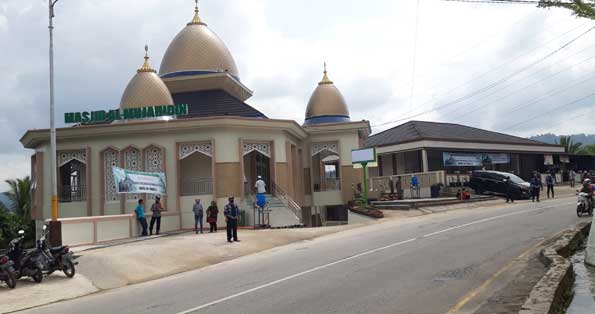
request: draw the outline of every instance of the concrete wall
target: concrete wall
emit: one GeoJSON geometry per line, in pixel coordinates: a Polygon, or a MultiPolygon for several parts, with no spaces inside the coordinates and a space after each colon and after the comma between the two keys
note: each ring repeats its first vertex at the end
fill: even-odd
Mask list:
{"type": "Polygon", "coordinates": [[[323,192],[314,192],[313,195],[313,203],[317,206],[325,206],[340,205],[344,204],[342,192],[340,191],[327,191],[323,192]]]}

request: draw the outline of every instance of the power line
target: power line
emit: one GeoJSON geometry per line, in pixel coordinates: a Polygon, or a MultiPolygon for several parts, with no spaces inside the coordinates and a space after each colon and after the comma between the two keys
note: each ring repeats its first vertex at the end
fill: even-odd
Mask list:
{"type": "Polygon", "coordinates": [[[469,94],[463,96],[434,108],[412,115],[396,120],[382,123],[372,126],[372,128],[387,125],[392,124],[417,117],[442,109],[476,95],[486,91],[502,83],[507,81],[517,75],[542,62],[569,46],[573,43],[593,30],[595,27],[592,27],[570,40],[560,47],[551,52],[543,57],[516,71],[508,75],[503,78],[469,94]]]}
{"type": "MultiPolygon", "coordinates": [[[[577,66],[585,63],[594,59],[595,59],[595,56],[591,56],[589,57],[569,66],[562,69],[536,81],[528,85],[520,87],[509,93],[504,96],[493,99],[487,103],[481,104],[481,102],[478,106],[471,110],[463,106],[448,114],[454,114],[458,112],[463,109],[466,109],[465,113],[456,117],[459,119],[465,117],[480,110],[488,108],[490,104],[492,104],[498,101],[511,96],[521,91],[525,91],[527,88],[532,87],[542,82],[550,79],[577,66]]],[[[500,89],[489,94],[484,97],[474,100],[476,102],[496,94],[504,89],[500,89]]],[[[549,68],[545,68],[523,78],[526,79],[535,75],[549,70],[549,68]]],[[[592,45],[585,48],[574,54],[568,56],[566,57],[571,57],[591,48],[595,45],[592,45]]],[[[511,83],[505,87],[505,88],[515,84],[511,83]]]]}
{"type": "Polygon", "coordinates": [[[507,131],[516,127],[522,124],[530,121],[535,119],[536,118],[544,115],[549,114],[562,108],[568,106],[573,105],[580,102],[593,96],[595,96],[595,92],[588,95],[575,100],[553,108],[552,109],[533,116],[527,119],[509,126],[503,129],[503,131],[507,131]]]}

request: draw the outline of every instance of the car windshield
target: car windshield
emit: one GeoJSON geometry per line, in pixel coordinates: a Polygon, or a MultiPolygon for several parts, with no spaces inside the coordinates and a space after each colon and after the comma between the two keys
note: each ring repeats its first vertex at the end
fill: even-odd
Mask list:
{"type": "Polygon", "coordinates": [[[521,183],[525,183],[525,181],[519,177],[515,175],[511,174],[507,174],[508,177],[510,177],[510,180],[515,183],[519,184],[521,183]]]}

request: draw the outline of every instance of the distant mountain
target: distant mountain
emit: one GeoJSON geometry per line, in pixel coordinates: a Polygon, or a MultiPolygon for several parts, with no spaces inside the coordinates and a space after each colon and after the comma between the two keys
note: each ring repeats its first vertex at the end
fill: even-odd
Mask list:
{"type": "MultiPolygon", "coordinates": [[[[584,145],[595,144],[595,134],[575,134],[571,136],[574,143],[581,143],[584,145]]],[[[550,144],[555,144],[559,142],[560,136],[555,134],[547,133],[548,134],[543,134],[530,137],[530,139],[550,144]]]]}
{"type": "Polygon", "coordinates": [[[0,203],[1,203],[8,209],[12,208],[12,203],[8,197],[5,193],[0,193],[0,203]]]}

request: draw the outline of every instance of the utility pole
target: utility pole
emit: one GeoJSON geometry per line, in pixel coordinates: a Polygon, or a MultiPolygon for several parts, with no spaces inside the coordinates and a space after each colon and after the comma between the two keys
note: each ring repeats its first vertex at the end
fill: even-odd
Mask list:
{"type": "Polygon", "coordinates": [[[51,201],[52,207],[52,219],[50,223],[50,242],[53,246],[57,246],[61,245],[61,223],[58,219],[58,204],[57,181],[57,164],[55,114],[54,74],[54,63],[53,40],[53,29],[54,7],[58,0],[48,0],[49,8],[49,44],[50,92],[50,143],[51,151],[50,172],[52,191],[52,197],[51,201]]]}

